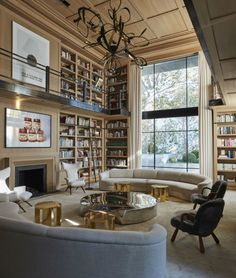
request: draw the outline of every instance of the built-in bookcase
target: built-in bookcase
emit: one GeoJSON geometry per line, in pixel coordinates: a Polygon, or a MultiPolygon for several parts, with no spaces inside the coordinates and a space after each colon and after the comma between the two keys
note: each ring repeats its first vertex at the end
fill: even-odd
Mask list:
{"type": "Polygon", "coordinates": [[[107,107],[112,115],[117,114],[119,114],[129,110],[128,89],[128,65],[124,65],[118,69],[121,71],[119,75],[115,77],[111,76],[111,77],[108,76],[106,80],[107,82],[106,86],[107,96],[107,107]]]}
{"type": "Polygon", "coordinates": [[[79,53],[65,46],[61,46],[61,90],[60,95],[73,100],[77,100],[91,104],[97,107],[103,107],[105,98],[104,95],[104,72],[102,66],[93,62],[79,53]]]}
{"type": "Polygon", "coordinates": [[[124,168],[124,169],[129,167],[129,163],[128,154],[129,154],[128,147],[129,128],[128,123],[128,119],[119,119],[115,120],[110,120],[106,122],[106,167],[107,169],[116,168],[124,168]]]}
{"type": "Polygon", "coordinates": [[[225,111],[219,110],[214,110],[214,180],[224,180],[228,182],[228,186],[232,189],[236,189],[236,110],[229,109],[225,111]]]}
{"type": "Polygon", "coordinates": [[[100,118],[86,116],[78,114],[64,113],[60,113],[59,141],[59,156],[60,162],[63,161],[69,163],[79,163],[81,176],[85,178],[88,184],[92,182],[98,181],[100,172],[103,171],[104,159],[103,155],[104,151],[104,120],[100,118]]]}

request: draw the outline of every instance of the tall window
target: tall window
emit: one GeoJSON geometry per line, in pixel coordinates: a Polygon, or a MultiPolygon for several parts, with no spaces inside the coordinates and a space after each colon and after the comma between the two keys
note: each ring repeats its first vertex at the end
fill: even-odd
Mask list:
{"type": "Polygon", "coordinates": [[[142,74],[142,161],[142,167],[161,168],[172,168],[173,170],[193,172],[199,172],[198,118],[198,58],[195,54],[194,56],[179,59],[161,63],[149,65],[143,69],[142,74]]]}

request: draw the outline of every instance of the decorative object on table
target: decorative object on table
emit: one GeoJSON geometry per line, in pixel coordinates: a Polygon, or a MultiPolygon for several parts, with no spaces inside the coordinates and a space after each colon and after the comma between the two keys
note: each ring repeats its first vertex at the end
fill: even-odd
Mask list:
{"type": "Polygon", "coordinates": [[[80,178],[79,176],[79,172],[80,168],[81,168],[79,163],[68,163],[62,162],[62,167],[66,172],[67,176],[65,179],[67,183],[67,185],[66,192],[69,188],[70,192],[70,196],[72,193],[72,188],[76,188],[77,190],[80,186],[85,194],[85,188],[84,190],[85,182],[84,178],[80,178]]]}
{"type": "Polygon", "coordinates": [[[35,207],[35,223],[38,223],[50,226],[60,226],[62,221],[61,214],[61,203],[54,201],[44,201],[46,202],[41,202],[36,204],[35,207]]]}
{"type": "Polygon", "coordinates": [[[130,10],[126,7],[122,7],[122,1],[120,0],[117,6],[112,6],[113,1],[109,1],[108,16],[109,22],[102,19],[100,14],[87,7],[82,7],[78,9],[78,13],[71,15],[73,16],[78,15],[74,20],[77,25],[80,33],[84,38],[87,47],[92,47],[101,46],[106,52],[102,60],[107,69],[108,76],[115,76],[120,74],[119,69],[121,65],[120,59],[129,59],[134,62],[141,68],[148,64],[144,58],[135,56],[131,49],[138,47],[148,46],[149,42],[144,35],[146,28],[138,34],[125,32],[126,25],[130,23],[131,17],[130,10]]]}
{"type": "Polygon", "coordinates": [[[13,27],[12,50],[13,54],[12,65],[12,78],[26,83],[36,85],[45,88],[46,86],[46,74],[45,72],[46,66],[49,66],[49,41],[41,36],[24,27],[13,21],[13,27]]]}
{"type": "Polygon", "coordinates": [[[32,205],[27,201],[31,198],[32,194],[31,192],[26,191],[26,186],[21,186],[15,187],[13,191],[10,190],[6,183],[6,181],[10,176],[10,167],[8,167],[0,171],[0,202],[15,202],[25,213],[25,209],[22,207],[21,203],[24,202],[28,204],[28,205],[32,207],[32,205]]]}
{"type": "Polygon", "coordinates": [[[152,185],[151,188],[152,192],[151,190],[152,197],[153,196],[161,202],[163,202],[167,200],[168,200],[169,195],[168,193],[169,187],[166,185],[152,185]]]}
{"type": "Polygon", "coordinates": [[[115,228],[115,216],[112,214],[108,212],[102,211],[94,211],[92,210],[88,212],[85,215],[84,219],[85,225],[87,228],[91,228],[95,229],[98,228],[103,228],[109,230],[114,230],[115,228]]]}
{"type": "Polygon", "coordinates": [[[222,216],[224,207],[224,199],[217,199],[211,200],[201,205],[197,212],[191,211],[182,212],[176,216],[171,219],[171,225],[176,228],[172,236],[171,241],[174,242],[176,237],[179,230],[189,233],[189,234],[198,236],[199,242],[200,252],[204,254],[205,250],[202,238],[211,235],[217,244],[219,244],[219,240],[214,233],[214,229],[215,230],[222,216]]]}
{"type": "Polygon", "coordinates": [[[192,203],[194,203],[193,209],[195,209],[198,204],[200,205],[208,201],[213,199],[222,198],[223,200],[227,187],[227,182],[223,181],[217,181],[211,188],[209,187],[203,187],[201,194],[195,193],[192,194],[191,199],[192,203]],[[209,191],[210,191],[208,195],[204,195],[207,194],[204,192],[209,191]]]}
{"type": "Polygon", "coordinates": [[[47,148],[51,147],[51,116],[49,115],[38,113],[7,108],[5,110],[5,123],[6,121],[5,130],[5,147],[10,148],[18,148],[22,147],[27,148],[37,147],[47,148]]]}

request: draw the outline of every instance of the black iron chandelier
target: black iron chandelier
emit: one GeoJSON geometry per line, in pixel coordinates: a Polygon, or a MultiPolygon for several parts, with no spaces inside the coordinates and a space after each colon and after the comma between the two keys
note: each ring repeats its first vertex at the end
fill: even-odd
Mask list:
{"type": "Polygon", "coordinates": [[[144,36],[146,28],[138,35],[131,33],[125,32],[125,25],[130,21],[131,17],[130,10],[126,7],[121,7],[121,0],[120,0],[117,8],[112,7],[112,0],[110,0],[108,12],[108,22],[104,21],[98,13],[87,7],[82,7],[78,9],[77,18],[73,21],[77,23],[78,29],[81,34],[85,39],[86,47],[93,47],[100,46],[107,52],[102,59],[107,70],[107,75],[111,76],[120,75],[119,69],[121,65],[120,61],[122,58],[131,59],[134,63],[141,68],[148,64],[144,58],[135,56],[131,51],[132,48],[146,46],[150,43],[144,36]]]}

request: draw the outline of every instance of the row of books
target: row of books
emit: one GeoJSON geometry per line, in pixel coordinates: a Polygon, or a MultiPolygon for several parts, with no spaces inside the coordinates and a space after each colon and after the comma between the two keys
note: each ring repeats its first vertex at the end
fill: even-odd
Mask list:
{"type": "Polygon", "coordinates": [[[59,152],[59,157],[62,158],[73,158],[74,156],[74,151],[72,150],[66,150],[64,151],[65,150],[59,152]]]}
{"type": "Polygon", "coordinates": [[[218,155],[219,160],[220,159],[235,158],[236,158],[236,151],[232,150],[221,150],[218,155]]]}
{"type": "Polygon", "coordinates": [[[127,166],[127,160],[123,159],[107,159],[107,166],[127,166]]]}
{"type": "Polygon", "coordinates": [[[230,138],[220,139],[218,137],[217,142],[217,146],[220,147],[228,147],[226,146],[231,147],[236,147],[236,138],[234,139],[230,138]]]}
{"type": "Polygon", "coordinates": [[[236,182],[236,179],[234,178],[226,178],[225,175],[217,175],[217,180],[225,181],[230,182],[236,182]]]}
{"type": "Polygon", "coordinates": [[[218,129],[218,133],[219,135],[226,134],[236,134],[236,127],[231,126],[229,127],[219,127],[218,129]]]}
{"type": "Polygon", "coordinates": [[[218,115],[217,118],[217,122],[236,122],[236,114],[234,113],[230,114],[228,114],[218,115]]]}
{"type": "Polygon", "coordinates": [[[235,171],[236,169],[236,164],[226,163],[218,163],[217,166],[217,170],[220,171],[235,171]]]}

